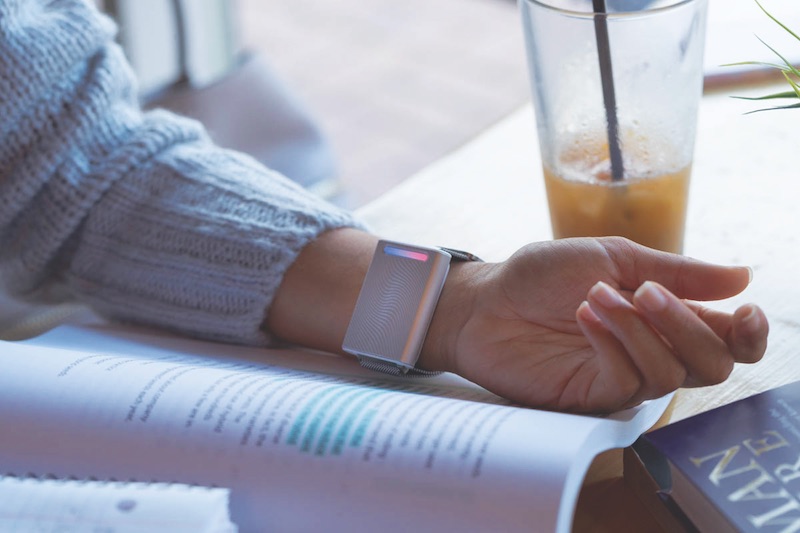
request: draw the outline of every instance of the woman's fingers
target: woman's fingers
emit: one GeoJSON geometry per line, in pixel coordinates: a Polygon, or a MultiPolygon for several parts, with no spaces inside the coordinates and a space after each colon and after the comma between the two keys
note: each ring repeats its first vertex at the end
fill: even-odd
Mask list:
{"type": "Polygon", "coordinates": [[[695,302],[683,302],[721,338],[725,341],[737,362],[746,363],[754,363],[760,360],[766,351],[769,328],[767,318],[759,307],[753,304],[746,304],[737,309],[733,315],[723,312],[707,308],[695,302]]]}
{"type": "Polygon", "coordinates": [[[596,353],[596,361],[598,372],[598,377],[593,384],[589,395],[592,399],[592,403],[595,409],[611,411],[640,403],[639,395],[643,378],[629,357],[625,348],[622,344],[604,325],[602,321],[592,310],[588,302],[584,301],[579,307],[576,313],[578,325],[596,353]]]}
{"type": "Polygon", "coordinates": [[[732,332],[728,339],[728,343],[734,356],[738,362],[749,363],[754,363],[760,360],[766,352],[769,327],[767,319],[763,311],[757,306],[753,304],[746,304],[735,311],[733,315],[733,323],[732,332]]]}
{"type": "Polygon", "coordinates": [[[680,300],[656,282],[644,282],[634,294],[633,303],[670,345],[674,354],[687,370],[687,386],[715,384],[725,380],[733,368],[734,358],[726,342],[705,322],[691,309],[680,300]]]}
{"type": "Polygon", "coordinates": [[[686,381],[688,368],[673,353],[671,347],[666,344],[661,336],[652,328],[639,311],[618,292],[607,284],[600,282],[589,291],[588,300],[591,309],[618,341],[641,376],[641,386],[636,398],[642,400],[661,396],[678,388],[686,381]]]}
{"type": "Polygon", "coordinates": [[[609,238],[600,240],[619,270],[619,282],[621,287],[633,291],[648,280],[656,281],[681,298],[696,300],[716,300],[729,297],[739,293],[746,288],[752,279],[752,270],[745,266],[723,266],[704,262],[686,256],[667,253],[647,248],[622,238],[609,238]]]}
{"type": "Polygon", "coordinates": [[[742,306],[732,315],[708,309],[697,304],[684,302],[656,282],[645,282],[631,298],[604,283],[598,283],[589,292],[586,303],[579,308],[577,318],[582,331],[601,358],[599,365],[606,381],[616,383],[620,388],[618,398],[631,394],[634,401],[657,397],[683,386],[701,386],[714,384],[724,381],[730,373],[735,362],[751,363],[760,360],[765,352],[768,324],[763,312],[755,305],[742,306]],[[638,378],[638,391],[632,392],[631,380],[638,378]]]}

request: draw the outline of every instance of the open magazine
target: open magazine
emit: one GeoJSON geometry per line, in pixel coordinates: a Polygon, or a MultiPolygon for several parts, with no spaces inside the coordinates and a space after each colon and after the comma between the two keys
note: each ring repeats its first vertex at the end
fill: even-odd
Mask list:
{"type": "Polygon", "coordinates": [[[27,342],[0,342],[0,475],[171,483],[230,488],[230,516],[241,532],[275,530],[379,531],[426,531],[471,530],[568,532],[583,478],[594,456],[605,449],[628,446],[660,417],[669,402],[669,396],[607,417],[578,416],[516,407],[466,380],[447,374],[433,378],[396,378],[369,373],[347,358],[294,350],[266,350],[207,343],[100,324],[61,327],[27,342]]]}
{"type": "Polygon", "coordinates": [[[133,483],[44,479],[29,477],[0,477],[0,531],[7,533],[84,533],[142,533],[236,533],[237,529],[228,516],[228,490],[220,488],[190,487],[184,485],[153,483],[133,483]]]}

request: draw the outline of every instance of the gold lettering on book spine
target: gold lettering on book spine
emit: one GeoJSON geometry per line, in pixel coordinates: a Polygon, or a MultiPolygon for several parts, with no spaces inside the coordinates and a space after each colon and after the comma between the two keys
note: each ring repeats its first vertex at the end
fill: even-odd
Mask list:
{"type": "Polygon", "coordinates": [[[732,468],[732,464],[743,447],[756,457],[760,457],[771,451],[789,446],[789,442],[778,431],[765,431],[761,438],[744,440],[741,445],[736,445],[702,457],[689,457],[692,464],[699,468],[708,461],[716,461],[707,478],[718,488],[727,480],[733,485],[726,490],[727,495],[726,499],[731,502],[770,501],[771,509],[759,514],[747,514],[747,520],[758,529],[768,526],[779,533],[800,533],[800,504],[782,484],[800,477],[800,458],[793,464],[781,464],[774,470],[775,477],[753,457],[749,457],[749,462],[744,466],[732,468]],[[743,474],[750,474],[740,479],[743,474]]]}
{"type": "Polygon", "coordinates": [[[782,533],[795,533],[800,532],[800,517],[785,517],[788,512],[800,510],[800,504],[794,499],[789,496],[789,500],[781,506],[774,509],[766,513],[756,516],[749,515],[747,518],[755,527],[760,528],[768,525],[772,528],[780,526],[785,526],[780,529],[775,531],[782,533]]]}
{"type": "Polygon", "coordinates": [[[769,431],[764,431],[764,437],[759,439],[746,439],[743,443],[750,451],[754,455],[757,457],[767,452],[790,445],[789,442],[776,431],[771,430],[769,431]]]}
{"type": "Polygon", "coordinates": [[[727,478],[738,474],[750,468],[743,469],[739,469],[732,471],[727,470],[729,466],[741,449],[740,444],[711,454],[704,457],[690,457],[690,461],[694,464],[694,466],[700,468],[706,462],[715,458],[719,458],[709,475],[708,478],[715,486],[720,486],[721,481],[727,478]]]}
{"type": "Polygon", "coordinates": [[[796,479],[800,478],[800,456],[795,463],[779,465],[774,471],[775,475],[782,483],[786,484],[796,479]]]}

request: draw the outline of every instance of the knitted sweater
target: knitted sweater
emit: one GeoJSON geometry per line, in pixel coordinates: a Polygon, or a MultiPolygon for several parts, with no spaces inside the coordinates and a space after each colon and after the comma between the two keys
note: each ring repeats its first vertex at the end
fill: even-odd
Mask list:
{"type": "Polygon", "coordinates": [[[5,292],[31,299],[55,292],[86,303],[108,317],[165,327],[196,336],[239,343],[264,344],[270,339],[260,326],[284,274],[304,246],[327,229],[359,225],[350,215],[309,194],[289,180],[244,155],[214,147],[199,124],[163,111],[141,113],[134,78],[121,50],[113,41],[116,30],[112,22],[83,0],[0,0],[0,274],[5,292]]]}

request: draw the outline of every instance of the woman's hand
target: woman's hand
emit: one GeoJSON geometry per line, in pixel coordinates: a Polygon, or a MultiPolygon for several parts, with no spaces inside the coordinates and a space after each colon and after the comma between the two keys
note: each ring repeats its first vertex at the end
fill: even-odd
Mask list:
{"type": "Polygon", "coordinates": [[[732,315],[708,309],[688,300],[714,300],[730,297],[742,291],[750,281],[751,271],[745,267],[726,267],[707,264],[685,257],[651,250],[620,238],[558,240],[527,245],[502,264],[454,263],[438,306],[419,364],[425,368],[453,371],[502,396],[526,405],[576,412],[605,412],[628,407],[683,387],[710,385],[726,380],[735,362],[753,363],[761,359],[766,349],[768,324],[764,314],[756,305],[743,305],[732,315]]]}
{"type": "MultiPolygon", "coordinates": [[[[558,240],[527,245],[503,263],[453,263],[426,338],[418,365],[424,369],[453,371],[519,404],[565,411],[602,412],[618,410],[667,393],[679,387],[708,385],[723,382],[736,362],[757,362],[765,353],[768,325],[762,310],[753,305],[744,305],[732,315],[705,308],[689,300],[712,300],[730,297],[742,291],[750,281],[750,270],[745,267],[723,267],[649,249],[620,238],[587,238],[558,240]]],[[[264,324],[274,334],[292,343],[338,353],[378,238],[353,228],[327,232],[306,247],[286,274],[264,324]]]]}

